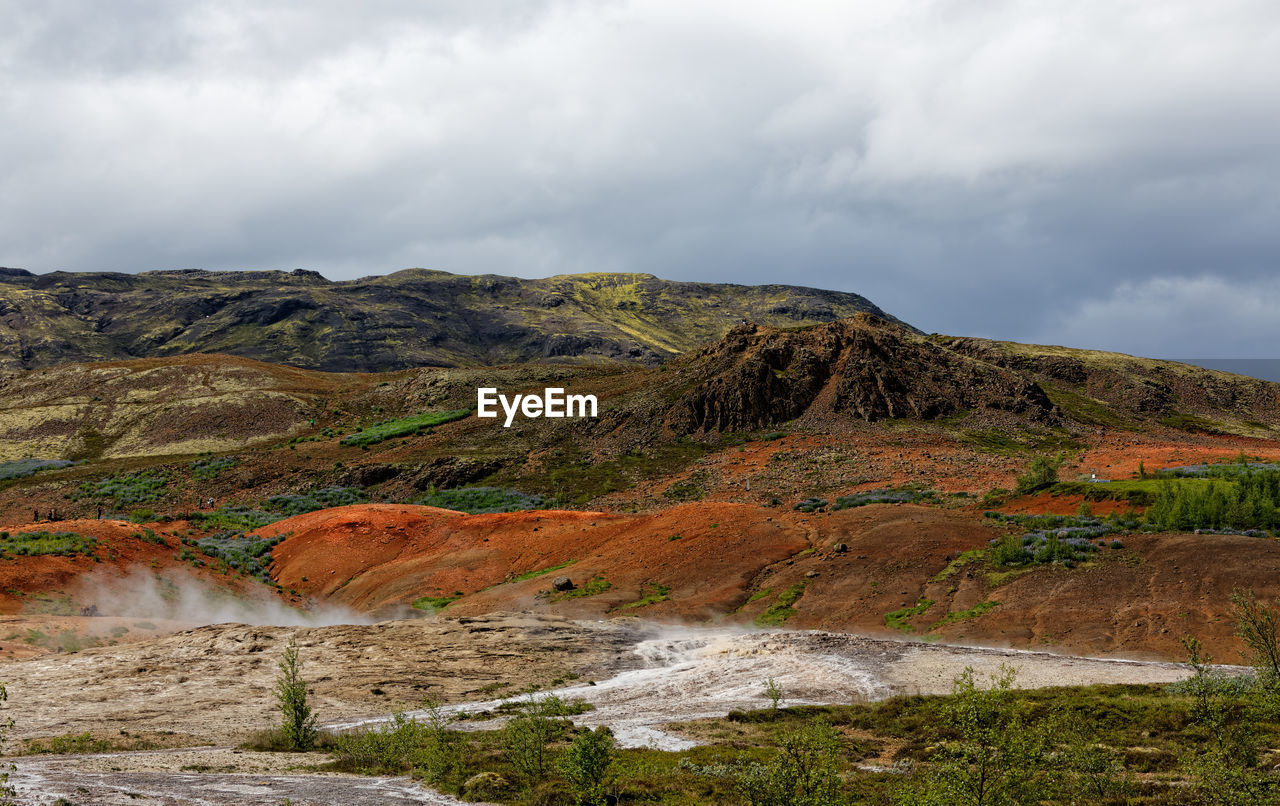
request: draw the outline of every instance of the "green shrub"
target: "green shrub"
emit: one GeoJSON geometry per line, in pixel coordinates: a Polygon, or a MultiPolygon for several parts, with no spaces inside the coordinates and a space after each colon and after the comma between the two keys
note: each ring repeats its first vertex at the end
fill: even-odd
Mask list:
{"type": "Polygon", "coordinates": [[[28,458],[19,460],[0,462],[0,481],[4,481],[28,477],[40,471],[55,469],[71,466],[73,462],[66,460],[49,460],[28,458]]]}
{"type": "Polygon", "coordinates": [[[9,553],[20,556],[36,556],[47,555],[71,557],[80,555],[94,557],[98,542],[95,537],[60,531],[56,532],[37,531],[35,532],[22,532],[0,538],[0,556],[9,553]]]}
{"type": "Polygon", "coordinates": [[[609,773],[614,758],[614,738],[608,727],[600,726],[594,730],[582,729],[576,733],[561,762],[561,771],[570,784],[573,792],[580,803],[590,806],[604,806],[609,773]]]}
{"type": "Polygon", "coordinates": [[[291,638],[279,663],[279,673],[275,682],[274,691],[281,715],[281,731],[289,748],[298,751],[308,751],[315,745],[317,736],[316,718],[309,704],[306,684],[301,675],[302,666],[296,641],[291,638]]]}
{"type": "Polygon", "coordinates": [[[433,489],[413,502],[418,504],[474,514],[510,512],[543,509],[549,507],[549,502],[541,496],[522,493],[513,489],[496,487],[464,487],[437,491],[433,489]]]}
{"type": "Polygon", "coordinates": [[[202,458],[192,462],[188,466],[194,480],[210,480],[216,478],[221,471],[238,464],[238,458],[233,456],[222,456],[220,457],[210,457],[202,458]]]}
{"type": "Polygon", "coordinates": [[[1019,495],[1031,494],[1050,487],[1059,482],[1059,471],[1062,463],[1060,459],[1051,459],[1045,456],[1035,457],[1030,466],[1028,472],[1017,477],[1015,488],[1015,493],[1019,495]]]}
{"type": "Polygon", "coordinates": [[[82,484],[74,495],[73,499],[87,498],[99,501],[111,501],[114,510],[120,510],[137,505],[153,503],[159,501],[169,480],[162,475],[147,471],[135,474],[112,477],[82,484]]]}

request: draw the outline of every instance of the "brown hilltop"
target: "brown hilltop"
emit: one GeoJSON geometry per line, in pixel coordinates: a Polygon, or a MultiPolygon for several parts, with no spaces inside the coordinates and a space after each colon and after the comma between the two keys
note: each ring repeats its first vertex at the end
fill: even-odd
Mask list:
{"type": "Polygon", "coordinates": [[[674,368],[674,384],[689,387],[677,400],[666,423],[676,432],[750,430],[807,416],[841,415],[870,422],[888,419],[931,420],[967,409],[992,409],[1024,415],[1033,421],[1051,418],[1054,406],[1038,385],[1019,374],[939,345],[906,328],[865,313],[848,319],[799,330],[782,330],[754,325],[737,326],[723,339],[680,360],[674,368]]]}

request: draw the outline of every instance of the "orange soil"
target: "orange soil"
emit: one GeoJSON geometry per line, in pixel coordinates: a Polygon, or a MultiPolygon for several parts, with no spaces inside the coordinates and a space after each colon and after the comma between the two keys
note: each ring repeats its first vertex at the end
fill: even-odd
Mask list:
{"type": "Polygon", "coordinates": [[[33,611],[33,595],[69,596],[77,607],[93,603],[77,599],[81,581],[90,576],[123,574],[141,567],[160,573],[181,569],[185,573],[237,592],[263,587],[255,581],[216,572],[208,567],[198,568],[175,558],[182,548],[178,534],[178,524],[160,524],[138,525],[127,521],[87,519],[37,523],[4,527],[8,532],[70,532],[97,538],[96,560],[85,556],[14,556],[7,553],[0,561],[0,614],[15,614],[33,611]],[[141,535],[146,527],[167,542],[161,545],[144,540],[141,535]]]}
{"type": "Polygon", "coordinates": [[[274,550],[273,576],[285,586],[365,610],[407,604],[420,597],[475,594],[449,608],[451,612],[468,613],[527,606],[537,610],[552,603],[537,598],[561,572],[580,584],[599,574],[613,586],[600,596],[563,599],[554,609],[587,615],[635,601],[644,583],[657,582],[679,590],[678,604],[665,602],[646,608],[646,615],[705,618],[734,608],[753,577],[770,564],[780,562],[810,546],[805,529],[757,508],[738,504],[685,505],[654,514],[622,516],[588,512],[545,511],[490,515],[467,515],[426,507],[398,505],[361,505],[302,515],[274,524],[266,534],[293,534],[274,550]],[[565,564],[564,571],[507,583],[512,577],[565,564]]]}
{"type": "Polygon", "coordinates": [[[1099,549],[1095,563],[1077,569],[1039,568],[993,580],[981,564],[950,564],[964,551],[986,546],[1000,532],[976,512],[903,505],[877,505],[839,512],[808,515],[738,504],[699,503],[641,516],[549,511],[469,516],[425,507],[364,505],[308,514],[275,524],[279,533],[292,533],[275,551],[274,575],[283,585],[370,612],[408,604],[417,598],[466,594],[445,610],[461,616],[504,610],[552,612],[575,617],[636,616],[672,621],[750,623],[792,586],[805,586],[787,627],[886,633],[885,615],[928,598],[935,603],[910,624],[917,633],[957,641],[1097,654],[1179,658],[1181,635],[1194,633],[1219,657],[1230,661],[1239,647],[1226,614],[1231,589],[1248,586],[1264,596],[1280,595],[1280,542],[1247,538],[1178,535],[1126,537],[1124,549],[1099,549]],[[600,575],[610,586],[596,595],[556,599],[551,581],[563,574],[579,586],[600,575]],[[987,600],[1000,603],[986,614],[938,625],[948,613],[962,613],[987,600]],[[663,585],[669,598],[643,607],[634,604],[663,585]],[[516,576],[564,564],[564,569],[525,579],[516,576]],[[833,551],[836,542],[846,543],[847,552],[833,551]]]}

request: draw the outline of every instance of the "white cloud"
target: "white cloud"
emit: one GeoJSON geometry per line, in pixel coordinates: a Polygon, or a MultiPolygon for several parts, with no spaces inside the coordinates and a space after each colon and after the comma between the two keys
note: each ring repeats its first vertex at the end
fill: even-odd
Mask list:
{"type": "Polygon", "coordinates": [[[1137,283],[1123,283],[1102,297],[1087,299],[1071,310],[1058,312],[1047,321],[1040,338],[1072,346],[1106,349],[1121,341],[1137,354],[1167,358],[1254,358],[1275,356],[1276,311],[1280,309],[1280,279],[1262,279],[1250,282],[1231,282],[1211,275],[1191,278],[1156,278],[1137,283]]]}
{"type": "Polygon", "coordinates": [[[744,282],[783,281],[857,290],[925,329],[1019,337],[1035,332],[1047,305],[1071,304],[1125,282],[1212,273],[1234,284],[1270,271],[1280,246],[1273,224],[1280,197],[1280,105],[1273,70],[1280,6],[1267,2],[927,2],[778,4],[761,2],[417,2],[25,3],[0,1],[9,28],[0,35],[0,263],[39,270],[307,267],[347,278],[419,265],[456,271],[538,275],[600,268],[744,282]]]}

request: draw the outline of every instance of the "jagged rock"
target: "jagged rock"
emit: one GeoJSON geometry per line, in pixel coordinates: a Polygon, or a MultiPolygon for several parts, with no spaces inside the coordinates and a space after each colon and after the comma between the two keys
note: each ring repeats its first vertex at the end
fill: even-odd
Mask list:
{"type": "Polygon", "coordinates": [[[560,576],[554,579],[552,583],[553,589],[559,592],[571,591],[575,589],[575,585],[569,577],[560,576]]]}
{"type": "Polygon", "coordinates": [[[675,381],[689,389],[671,409],[666,421],[672,430],[735,431],[750,430],[812,414],[848,416],[868,421],[896,418],[934,419],[966,409],[993,409],[1021,414],[1035,420],[1048,420],[1054,416],[1054,406],[1036,383],[1008,369],[956,352],[909,329],[866,313],[851,318],[801,330],[778,330],[749,325],[736,326],[720,341],[701,349],[679,363],[675,381]]]}

